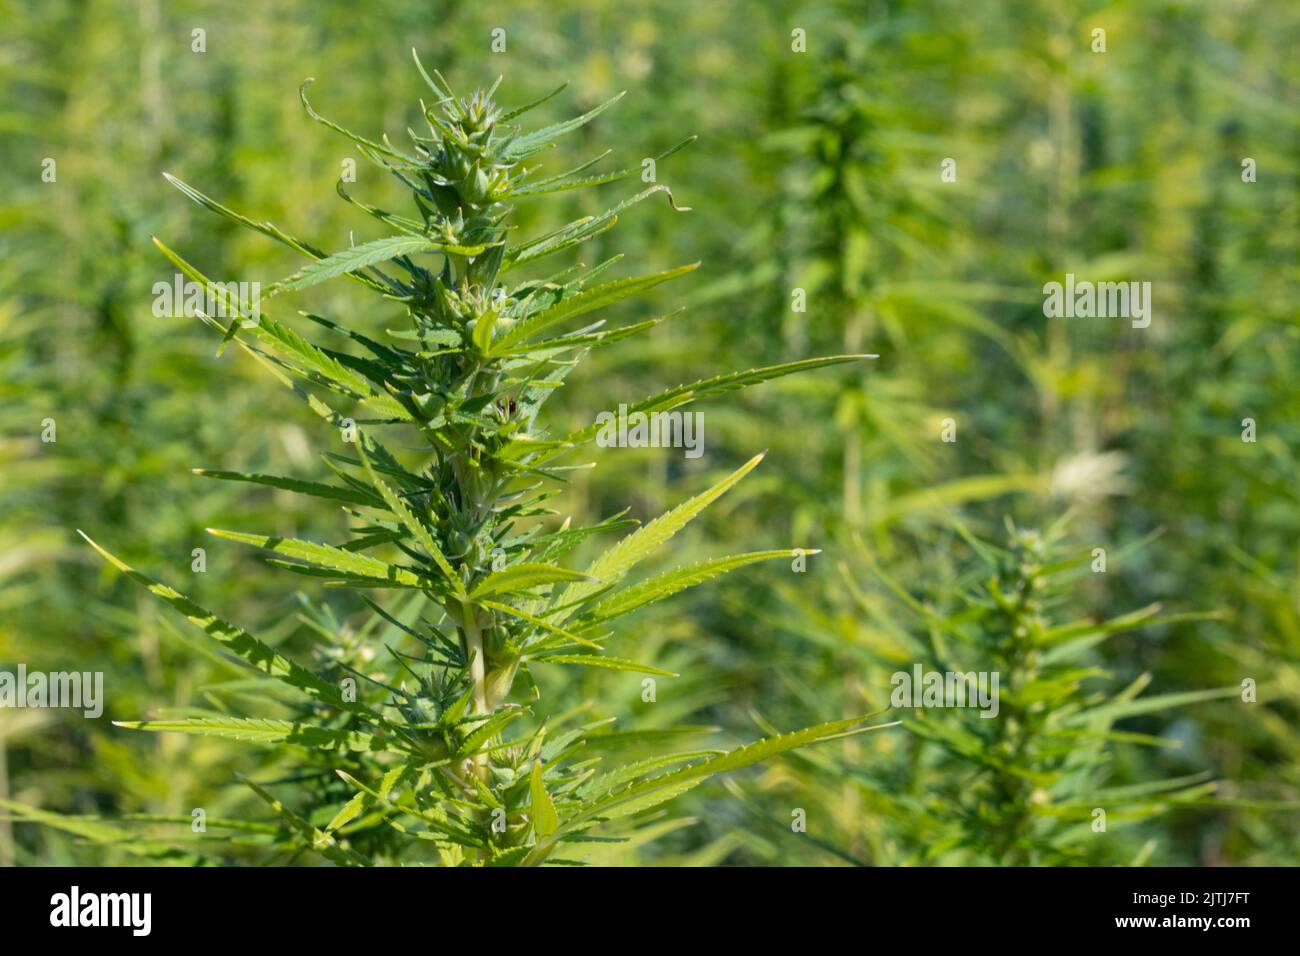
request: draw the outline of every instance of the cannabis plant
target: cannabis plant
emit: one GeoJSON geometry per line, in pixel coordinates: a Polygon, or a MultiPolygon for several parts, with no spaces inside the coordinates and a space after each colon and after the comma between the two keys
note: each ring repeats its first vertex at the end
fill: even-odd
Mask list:
{"type": "MultiPolygon", "coordinates": [[[[1126,632],[1215,617],[1212,612],[1165,613],[1155,604],[1112,616],[1076,617],[1079,593],[1096,574],[1098,557],[1068,546],[1064,518],[1039,531],[1009,524],[1005,546],[980,539],[961,523],[933,544],[934,581],[902,583],[860,544],[840,569],[852,615],[804,608],[799,633],[816,643],[836,647],[851,663],[840,666],[861,676],[867,700],[889,700],[905,729],[867,766],[831,748],[791,759],[791,778],[811,819],[840,821],[838,828],[819,832],[820,849],[848,862],[899,865],[993,865],[1142,864],[1159,847],[1144,824],[1182,808],[1216,806],[1220,801],[1210,771],[1162,777],[1150,758],[1134,761],[1135,748],[1177,749],[1179,742],[1135,723],[1179,708],[1232,698],[1241,691],[1233,686],[1143,695],[1153,677],[1141,672],[1119,687],[1097,650],[1126,632]],[[959,681],[963,691],[946,699],[959,681]],[[837,804],[856,807],[849,816],[837,804]]],[[[779,814],[753,793],[742,795],[752,811],[779,821],[779,814]]],[[[1128,561],[1137,547],[1116,550],[1110,560],[1128,561]]]]}
{"type": "MultiPolygon", "coordinates": [[[[305,619],[327,644],[320,661],[304,664],[95,546],[106,559],[200,627],[212,640],[291,694],[290,719],[219,714],[125,723],[132,728],[237,738],[278,748],[297,788],[282,795],[270,781],[245,781],[276,815],[269,821],[209,820],[247,843],[293,853],[310,850],[339,865],[396,862],[532,864],[563,861],[562,846],[591,839],[594,826],[656,806],[706,779],[804,745],[873,728],[862,717],[822,724],[726,752],[697,749],[614,763],[607,722],[585,715],[577,700],[562,700],[548,721],[531,668],[587,666],[665,675],[661,668],[604,653],[612,622],[640,608],[750,563],[799,556],[801,548],[734,554],[627,582],[635,567],[759,464],[759,454],[704,491],[642,526],[620,515],[580,528],[546,507],[574,466],[562,460],[596,438],[597,424],[558,436],[545,425],[542,409],[585,356],[664,322],[669,315],[616,327],[578,319],[692,271],[696,265],[596,282],[619,258],[526,278],[533,265],[611,230],[624,210],[660,192],[677,208],[667,187],[657,182],[605,210],[528,239],[511,235],[514,202],[630,178],[643,167],[588,173],[607,153],[557,175],[540,176],[528,162],[617,102],[618,96],[575,118],[524,133],[513,121],[563,90],[507,111],[493,100],[497,86],[459,99],[436,70],[431,77],[415,59],[434,101],[421,107],[428,134],[411,133],[407,149],[352,133],[315,112],[301,91],[307,115],[351,140],[366,159],[396,177],[411,192],[411,215],[387,212],[337,189],[343,199],[385,226],[388,235],[330,254],[265,222],[248,219],[170,175],[167,180],[199,205],[287,245],[313,261],[267,290],[266,301],[342,276],[405,311],[408,322],[382,342],[359,325],[304,312],[305,320],[347,339],[349,351],[315,344],[259,304],[254,308],[155,239],[166,258],[216,297],[200,318],[257,360],[329,424],[336,447],[323,455],[333,481],[199,469],[206,478],[255,483],[342,505],[352,520],[346,541],[331,543],[213,528],[213,535],[264,549],[269,564],[323,583],[369,592],[362,624],[344,627],[327,607],[308,608],[305,619]],[[563,560],[588,538],[635,527],[579,571],[563,560]]],[[[843,354],[724,374],[629,403],[630,412],[658,413],[795,372],[866,358],[843,354]]]]}

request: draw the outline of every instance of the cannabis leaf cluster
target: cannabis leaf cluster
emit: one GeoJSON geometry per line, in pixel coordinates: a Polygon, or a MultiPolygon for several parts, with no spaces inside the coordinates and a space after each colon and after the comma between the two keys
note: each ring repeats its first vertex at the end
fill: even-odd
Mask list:
{"type": "MultiPolygon", "coordinates": [[[[812,794],[848,792],[858,810],[849,823],[859,842],[822,843],[823,851],[858,865],[1141,865],[1155,850],[1143,823],[1181,808],[1211,805],[1218,797],[1210,774],[1132,776],[1133,747],[1165,751],[1177,745],[1168,738],[1134,729],[1130,721],[1241,694],[1235,686],[1145,694],[1152,675],[1141,672],[1121,684],[1097,652],[1104,644],[1143,629],[1216,617],[1213,612],[1163,613],[1158,603],[1121,613],[1074,617],[1080,591],[1097,575],[1098,557],[1069,543],[1068,515],[1039,530],[1007,523],[1007,540],[1000,544],[978,537],[959,521],[935,549],[956,560],[951,577],[922,588],[896,579],[859,540],[853,565],[843,564],[844,598],[853,602],[853,612],[836,618],[854,622],[839,641],[855,656],[853,671],[877,689],[888,686],[894,714],[904,719],[897,750],[861,766],[827,751],[791,759],[799,784],[812,794]],[[923,700],[916,672],[935,678],[935,700],[923,700]],[[993,711],[977,692],[993,677],[993,711]],[[963,688],[956,699],[944,698],[954,686],[963,688]]],[[[1146,541],[1111,556],[1127,561],[1146,541]]]]}
{"type": "MultiPolygon", "coordinates": [[[[328,610],[312,610],[312,627],[332,639],[331,655],[311,668],[99,550],[263,676],[289,686],[299,702],[294,720],[209,716],[128,724],[141,729],[234,737],[284,749],[333,772],[281,799],[264,783],[245,781],[275,812],[275,827],[244,825],[267,845],[288,852],[313,851],[338,864],[429,861],[507,864],[552,862],[560,844],[589,838],[594,825],[657,805],[707,778],[803,745],[871,728],[859,717],[772,737],[732,752],[690,750],[613,766],[599,743],[607,722],[548,722],[517,685],[536,691],[528,670],[537,666],[592,666],[666,675],[661,669],[604,653],[610,623],[654,602],[750,563],[799,555],[799,549],[761,551],[708,560],[627,584],[630,572],[758,464],[758,455],[703,492],[642,526],[620,514],[584,528],[557,522],[546,502],[563,487],[568,456],[597,437],[597,425],[557,437],[540,418],[544,405],[586,355],[662,323],[669,315],[615,328],[582,317],[694,270],[694,263],[656,273],[600,280],[620,257],[538,278],[516,278],[525,267],[611,230],[623,210],[658,193],[672,194],[658,182],[607,209],[532,238],[511,241],[512,202],[633,177],[641,167],[589,174],[608,152],[558,175],[540,177],[528,161],[617,102],[619,96],[575,118],[525,133],[513,121],[563,90],[511,111],[495,105],[496,85],[465,100],[420,66],[434,103],[421,106],[428,133],[411,133],[408,149],[364,138],[318,115],[302,93],[308,115],[350,139],[365,157],[409,187],[414,213],[407,217],[368,205],[338,188],[343,199],[383,224],[392,234],[332,254],[226,207],[173,177],[167,179],[198,204],[287,245],[313,261],[269,289],[267,300],[343,276],[404,309],[410,323],[381,342],[353,325],[304,312],[306,320],[349,339],[350,352],[317,345],[261,307],[254,316],[226,295],[227,315],[200,317],[256,359],[338,430],[340,449],[323,454],[332,481],[200,469],[204,477],[255,483],[341,504],[352,518],[348,540],[336,544],[213,528],[212,534],[265,549],[272,565],[328,584],[367,591],[368,618],[346,638],[328,610]],[[589,537],[628,532],[583,570],[568,568],[564,559],[589,537]],[[391,432],[422,439],[418,463],[385,436],[391,432]],[[375,647],[381,632],[398,635],[400,646],[375,647]]],[[[629,410],[653,413],[796,372],[865,358],[845,354],[723,374],[632,402],[629,410]]],[[[159,242],[162,252],[193,281],[220,289],[180,255],[159,242]]]]}

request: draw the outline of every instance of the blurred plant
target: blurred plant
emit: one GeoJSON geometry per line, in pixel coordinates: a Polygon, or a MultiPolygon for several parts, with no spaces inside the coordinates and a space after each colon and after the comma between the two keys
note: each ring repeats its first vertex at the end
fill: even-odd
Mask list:
{"type": "MultiPolygon", "coordinates": [[[[882,569],[860,543],[856,552],[880,585],[861,584],[846,563],[840,570],[857,615],[829,617],[815,608],[798,607],[797,620],[816,621],[813,641],[835,641],[858,665],[866,704],[890,695],[919,667],[923,673],[956,676],[999,675],[994,687],[995,711],[975,709],[973,685],[963,705],[947,700],[922,704],[919,685],[901,705],[915,708],[903,724],[912,733],[890,738],[893,745],[866,769],[829,752],[791,757],[788,777],[772,782],[786,802],[797,800],[816,820],[838,820],[847,833],[818,828],[818,846],[855,864],[1034,865],[1142,863],[1155,851],[1156,841],[1127,838],[1123,832],[1173,808],[1218,802],[1208,772],[1151,780],[1144,761],[1135,772],[1116,745],[1176,749],[1178,740],[1115,727],[1119,721],[1240,694],[1238,686],[1139,696],[1152,678],[1145,673],[1114,693],[1099,684],[1112,676],[1096,659],[1096,648],[1115,635],[1157,625],[1215,617],[1212,613],[1161,614],[1155,605],[1104,620],[1066,618],[1081,576],[1090,574],[1094,556],[1064,550],[1064,520],[1042,533],[1008,524],[1009,543],[1004,549],[977,539],[958,523],[958,538],[942,548],[970,547],[962,566],[946,571],[919,597],[882,569]],[[862,810],[846,822],[831,804],[847,784],[862,810]]],[[[746,797],[753,811],[772,817],[761,802],[746,797]]]]}

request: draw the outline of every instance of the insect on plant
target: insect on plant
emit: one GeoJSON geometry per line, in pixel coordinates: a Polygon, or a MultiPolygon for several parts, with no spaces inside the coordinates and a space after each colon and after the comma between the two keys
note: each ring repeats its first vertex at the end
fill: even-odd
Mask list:
{"type": "MultiPolygon", "coordinates": [[[[565,843],[593,839],[592,829],[659,804],[711,777],[817,742],[887,726],[860,716],[766,738],[730,752],[694,749],[613,765],[598,743],[606,721],[572,724],[573,701],[560,701],[552,724],[537,700],[521,701],[533,666],[588,666],[664,674],[661,669],[606,654],[602,643],[611,621],[744,565],[801,554],[799,549],[757,551],[713,559],[628,583],[629,572],[759,464],[758,455],[704,491],[642,526],[619,515],[586,527],[554,526],[545,502],[563,486],[567,457],[596,438],[598,425],[554,437],[540,419],[546,401],[586,356],[670,319],[670,315],[613,328],[574,320],[693,271],[694,263],[656,273],[597,281],[620,257],[540,278],[513,278],[526,267],[608,231],[622,211],[660,192],[677,208],[666,186],[655,184],[604,211],[519,242],[508,241],[513,201],[628,179],[639,167],[588,175],[602,157],[543,179],[523,164],[613,105],[619,96],[578,117],[525,133],[512,122],[564,89],[508,112],[494,104],[497,85],[460,100],[437,71],[430,75],[415,61],[435,100],[424,109],[429,135],[412,134],[409,151],[359,136],[316,114],[302,91],[307,115],[350,139],[363,155],[408,186],[418,217],[387,213],[338,190],[343,199],[381,222],[392,234],[329,254],[266,223],[248,219],[169,175],[168,180],[195,202],[309,256],[311,263],[269,289],[268,299],[342,276],[405,308],[410,322],[389,344],[317,314],[306,319],[350,340],[352,352],[317,346],[263,308],[255,325],[227,300],[227,320],[201,313],[201,318],[267,368],[342,436],[339,450],[324,454],[332,482],[201,469],[204,477],[261,484],[343,505],[353,520],[348,541],[337,544],[214,529],[212,534],[266,550],[270,564],[329,584],[391,595],[397,600],[365,598],[368,620],[356,633],[376,644],[379,630],[394,634],[407,649],[370,647],[365,658],[345,648],[313,670],[93,545],[106,558],[263,675],[290,688],[298,703],[293,719],[211,716],[123,724],[136,729],[215,735],[262,743],[292,755],[306,780],[282,798],[261,782],[245,782],[277,814],[264,847],[291,853],[312,851],[339,865],[428,862],[505,865],[562,862],[565,843]],[[562,561],[591,536],[631,529],[580,572],[562,561]],[[380,433],[422,442],[418,456],[386,445],[380,433]]],[[[730,373],[664,391],[628,406],[651,414],[797,372],[870,358],[840,354],[730,373]]],[[[163,254],[194,281],[211,288],[208,277],[157,239],[163,254]]]]}

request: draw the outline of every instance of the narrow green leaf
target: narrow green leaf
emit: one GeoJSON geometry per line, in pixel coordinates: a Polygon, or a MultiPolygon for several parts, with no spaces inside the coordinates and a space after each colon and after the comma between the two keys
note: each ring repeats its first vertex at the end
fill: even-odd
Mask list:
{"type": "Polygon", "coordinates": [[[107,561],[117,569],[142,585],[180,613],[227,649],[260,671],[331,705],[373,719],[377,717],[363,704],[345,699],[339,688],[286,658],[244,630],[219,618],[173,589],[135,570],[101,547],[78,529],[79,534],[107,561]]]}
{"type": "Polygon", "coordinates": [[[1101,720],[1112,722],[1125,718],[1142,714],[1156,712],[1175,707],[1238,696],[1241,692],[1239,685],[1194,691],[1176,692],[1130,700],[1106,703],[1073,715],[1065,721],[1069,724],[1088,723],[1101,720]]]}
{"type": "MultiPolygon", "coordinates": [[[[547,194],[615,182],[632,176],[640,172],[642,167],[638,165],[578,179],[568,178],[573,171],[512,189],[509,194],[510,198],[515,199],[547,194]]],[[[657,162],[668,157],[697,140],[699,136],[691,136],[654,157],[654,161],[657,162]]],[[[607,153],[580,168],[585,168],[602,158],[607,153]]]]}
{"type": "Polygon", "coordinates": [[[18,815],[19,819],[26,820],[102,844],[118,843],[133,838],[133,833],[114,826],[95,817],[66,815],[48,811],[0,797],[0,806],[18,815]]]}
{"type": "Polygon", "coordinates": [[[510,110],[503,113],[500,122],[507,122],[522,115],[543,104],[565,90],[568,85],[566,81],[550,92],[519,107],[510,110]]]}
{"type": "Polygon", "coordinates": [[[338,252],[307,266],[271,287],[270,294],[305,289],[337,276],[356,271],[400,256],[423,252],[440,251],[463,255],[477,255],[485,250],[484,246],[462,247],[440,244],[426,237],[399,235],[379,239],[338,252]]]}
{"type": "Polygon", "coordinates": [[[410,571],[367,556],[332,546],[303,540],[237,532],[208,528],[208,532],[218,537],[249,544],[322,567],[362,577],[383,579],[400,586],[423,589],[436,587],[436,583],[410,571]]]}
{"type": "MultiPolygon", "coordinates": [[[[660,516],[619,541],[589,567],[587,574],[598,582],[610,583],[616,581],[652,551],[670,539],[710,504],[737,483],[762,460],[764,454],[759,454],[709,489],[660,516]]],[[[556,605],[573,603],[596,591],[601,585],[592,583],[571,585],[557,601],[556,605]]]]}
{"type": "Polygon", "coordinates": [[[582,615],[581,626],[585,627],[623,615],[688,588],[746,565],[766,560],[795,557],[801,554],[817,554],[817,550],[784,549],[749,553],[710,560],[672,570],[625,589],[605,598],[590,608],[582,615]]]}
{"type": "Polygon", "coordinates": [[[593,580],[590,576],[564,568],[545,564],[522,563],[507,567],[490,575],[479,583],[471,592],[470,597],[475,600],[489,596],[516,592],[537,586],[557,582],[586,581],[593,580]]]}
{"type": "Polygon", "coordinates": [[[521,619],[540,629],[548,632],[554,637],[592,648],[597,650],[601,649],[600,645],[563,629],[544,620],[519,609],[501,603],[480,599],[476,602],[483,607],[521,619]]]}
{"type": "Polygon", "coordinates": [[[584,114],[575,118],[548,126],[514,140],[503,153],[501,161],[505,163],[517,162],[545,148],[555,138],[578,129],[620,100],[627,93],[624,91],[584,114]]]}
{"type": "Polygon", "coordinates": [[[536,760],[533,765],[530,781],[531,815],[534,831],[539,839],[545,839],[558,829],[559,821],[555,806],[544,785],[541,762],[536,760]]]}
{"type": "Polygon", "coordinates": [[[649,289],[657,285],[693,271],[700,264],[696,262],[654,274],[617,279],[590,287],[560,301],[553,306],[519,321],[493,343],[494,353],[499,353],[559,322],[581,315],[649,289]]]}
{"type": "Polygon", "coordinates": [[[333,835],[320,830],[298,814],[284,806],[282,802],[256,783],[241,774],[237,776],[265,802],[294,830],[305,839],[310,847],[330,861],[343,866],[368,866],[367,861],[353,850],[340,846],[333,835]]]}
{"type": "Polygon", "coordinates": [[[493,855],[486,865],[490,867],[514,867],[519,865],[527,854],[530,848],[526,845],[509,848],[493,855]]]}
{"type": "Polygon", "coordinates": [[[351,786],[369,795],[376,803],[420,820],[458,843],[468,846],[483,846],[485,841],[474,831],[472,824],[457,818],[440,807],[425,809],[419,807],[395,804],[389,800],[387,792],[377,791],[341,769],[336,769],[336,774],[351,786]]]}
{"type": "Polygon", "coordinates": [[[582,785],[579,791],[584,800],[603,796],[618,787],[657,770],[682,763],[717,756],[726,751],[710,750],[696,750],[648,758],[625,765],[594,777],[582,785]]]}
{"type": "Polygon", "coordinates": [[[562,336],[516,346],[505,350],[492,350],[495,357],[508,357],[522,355],[531,355],[540,356],[555,350],[607,346],[652,328],[681,313],[685,310],[679,309],[672,313],[619,328],[562,336]]]}
{"type": "MultiPolygon", "coordinates": [[[[387,393],[378,391],[368,380],[344,366],[291,329],[277,322],[263,309],[255,323],[245,326],[239,305],[219,284],[215,285],[196,268],[155,238],[154,242],[167,258],[198,284],[215,289],[232,318],[228,327],[223,329],[224,335],[223,344],[236,339],[241,331],[254,335],[274,349],[287,366],[310,380],[314,374],[327,385],[371,405],[386,416],[412,420],[410,413],[387,393]]],[[[265,357],[241,341],[254,357],[266,364],[265,357]]],[[[206,320],[220,329],[220,323],[211,317],[206,320]]],[[[271,370],[280,375],[272,365],[271,370]]]]}
{"type": "Polygon", "coordinates": [[[535,865],[543,861],[555,847],[561,837],[581,825],[595,820],[634,813],[686,791],[708,777],[746,767],[790,750],[829,740],[899,725],[897,721],[863,727],[868,715],[813,726],[787,734],[763,739],[724,754],[652,779],[635,783],[588,803],[547,838],[540,839],[525,860],[526,864],[535,865]]]}
{"type": "Polygon", "coordinates": [[[192,473],[198,476],[222,480],[254,483],[324,499],[368,506],[372,506],[377,502],[374,498],[354,489],[336,486],[317,482],[260,474],[201,469],[193,469],[192,473]]]}
{"type": "Polygon", "coordinates": [[[467,735],[457,750],[457,756],[462,758],[475,755],[480,752],[486,743],[496,736],[510,723],[523,716],[526,711],[521,708],[513,707],[498,711],[467,735]]]}
{"type": "Polygon", "coordinates": [[[415,157],[408,156],[397,151],[388,146],[360,136],[318,114],[311,105],[306,96],[306,88],[315,81],[315,77],[309,77],[300,86],[300,99],[309,117],[317,122],[346,137],[361,147],[363,153],[371,153],[384,155],[410,163],[414,164],[418,162],[415,157]]]}
{"type": "Polygon", "coordinates": [[[173,720],[115,721],[113,725],[125,728],[157,732],[175,732],[204,736],[212,736],[263,744],[289,743],[320,750],[385,751],[394,748],[377,735],[355,731],[326,728],[288,721],[253,718],[220,717],[173,720]]]}
{"type": "Polygon", "coordinates": [[[601,655],[576,654],[574,655],[548,655],[529,659],[537,663],[566,664],[589,666],[672,677],[681,676],[676,673],[616,657],[601,655]]]}
{"type": "Polygon", "coordinates": [[[324,258],[326,254],[305,242],[285,233],[269,221],[257,222],[225,206],[169,173],[163,172],[163,176],[168,182],[193,201],[203,207],[245,227],[257,231],[315,259],[324,258]]]}
{"type": "MultiPolygon", "coordinates": [[[[752,386],[787,375],[822,367],[877,358],[874,354],[832,356],[807,359],[735,373],[727,374],[670,389],[628,406],[629,414],[635,412],[667,411],[706,397],[752,386]]],[[[560,440],[563,445],[574,447],[591,441],[600,432],[601,424],[597,422],[560,440]]],[[[542,454],[543,458],[553,457],[557,451],[542,454]]]]}
{"type": "Polygon", "coordinates": [[[481,354],[491,354],[492,336],[499,314],[495,309],[490,309],[477,320],[470,339],[481,354]]]}
{"type": "Polygon", "coordinates": [[[378,476],[362,444],[358,444],[358,453],[373,486],[379,493],[390,510],[426,551],[456,593],[463,596],[465,592],[463,583],[454,570],[428,529],[393,490],[378,476]]]}
{"type": "MultiPolygon", "coordinates": [[[[360,790],[345,804],[326,826],[326,832],[333,833],[375,805],[377,799],[369,790],[360,790]]],[[[410,771],[409,765],[399,764],[386,772],[378,788],[380,794],[390,794],[402,777],[410,771]]]]}

